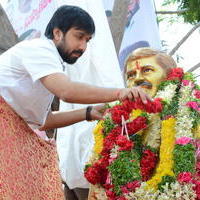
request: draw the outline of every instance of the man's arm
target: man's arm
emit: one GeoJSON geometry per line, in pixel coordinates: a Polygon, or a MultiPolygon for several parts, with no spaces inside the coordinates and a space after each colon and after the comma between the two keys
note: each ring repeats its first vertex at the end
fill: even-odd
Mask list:
{"type": "MultiPolygon", "coordinates": [[[[40,128],[41,131],[55,128],[59,128],[63,127],[68,126],[81,121],[86,120],[86,108],[82,108],[84,109],[79,109],[71,111],[59,112],[61,111],[50,112],[48,115],[44,125],[40,128]]],[[[91,120],[97,120],[102,119],[103,115],[104,107],[104,105],[96,105],[98,106],[93,106],[89,114],[91,120]]]]}
{"type": "Polygon", "coordinates": [[[135,88],[114,89],[108,88],[96,87],[88,84],[76,82],[71,81],[68,76],[62,73],[55,73],[50,75],[49,75],[42,78],[40,80],[45,87],[56,96],[66,102],[71,103],[89,104],[96,103],[102,103],[109,102],[117,100],[121,101],[126,99],[127,98],[131,100],[140,97],[145,104],[147,101],[147,99],[150,99],[148,95],[143,92],[139,87],[135,88]]]}

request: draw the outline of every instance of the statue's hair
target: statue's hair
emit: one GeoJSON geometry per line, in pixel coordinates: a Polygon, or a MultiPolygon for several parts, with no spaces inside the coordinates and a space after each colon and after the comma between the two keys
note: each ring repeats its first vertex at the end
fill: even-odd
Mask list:
{"type": "Polygon", "coordinates": [[[124,69],[124,73],[126,72],[126,68],[128,63],[132,61],[137,60],[143,58],[145,58],[155,56],[156,62],[168,72],[168,70],[172,68],[177,67],[176,63],[172,57],[165,53],[161,51],[155,50],[151,48],[147,47],[143,47],[145,48],[139,48],[134,51],[130,54],[129,55],[126,61],[124,69]]]}

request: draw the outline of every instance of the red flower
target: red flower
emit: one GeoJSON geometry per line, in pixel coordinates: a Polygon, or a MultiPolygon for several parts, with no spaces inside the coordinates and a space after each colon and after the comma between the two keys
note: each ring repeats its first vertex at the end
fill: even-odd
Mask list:
{"type": "Polygon", "coordinates": [[[166,115],[164,118],[164,120],[166,120],[170,118],[174,118],[174,116],[172,115],[166,115]]]}
{"type": "Polygon", "coordinates": [[[157,155],[149,149],[146,149],[143,153],[142,159],[141,159],[140,163],[141,169],[142,181],[147,181],[150,177],[152,173],[156,166],[157,160],[157,155]]]}
{"type": "Polygon", "coordinates": [[[130,192],[135,192],[135,189],[139,187],[140,187],[141,184],[140,181],[135,180],[135,181],[127,183],[126,185],[122,186],[121,185],[121,190],[123,194],[126,194],[130,192]]]}
{"type": "Polygon", "coordinates": [[[134,101],[127,100],[123,101],[123,106],[124,110],[125,110],[129,113],[134,109],[136,109],[136,105],[135,101],[134,101]]]}
{"type": "Polygon", "coordinates": [[[122,128],[121,126],[117,126],[113,129],[112,130],[110,133],[110,134],[114,134],[118,135],[121,134],[122,128]]]}
{"type": "Polygon", "coordinates": [[[147,127],[147,121],[145,117],[140,117],[142,116],[138,117],[134,120],[131,122],[126,124],[129,136],[130,135],[135,134],[137,132],[147,127]]]}
{"type": "Polygon", "coordinates": [[[121,186],[121,190],[123,194],[126,194],[130,192],[126,186],[121,186]]]}
{"type": "Polygon", "coordinates": [[[119,135],[116,140],[116,144],[120,147],[119,149],[120,151],[127,150],[127,151],[132,149],[134,145],[132,141],[128,140],[125,136],[121,135],[119,135]]]}
{"type": "Polygon", "coordinates": [[[85,172],[84,175],[85,177],[90,183],[95,184],[100,183],[101,181],[101,175],[102,177],[101,172],[101,168],[96,162],[93,166],[89,167],[88,168],[85,172]]]}
{"type": "Polygon", "coordinates": [[[109,164],[109,155],[106,155],[104,156],[99,160],[97,162],[101,168],[106,169],[109,164]]]}
{"type": "Polygon", "coordinates": [[[124,110],[125,110],[130,113],[133,109],[138,109],[143,110],[149,113],[157,113],[162,111],[162,100],[161,98],[158,98],[154,99],[154,101],[149,101],[147,102],[149,103],[145,104],[140,100],[142,99],[138,99],[133,102],[127,100],[123,102],[124,110]]]}
{"type": "Polygon", "coordinates": [[[191,183],[192,181],[192,176],[191,172],[182,172],[178,174],[177,179],[180,183],[191,183]]]}
{"type": "Polygon", "coordinates": [[[118,197],[117,196],[116,200],[126,200],[126,198],[122,196],[118,197]]]}
{"type": "Polygon", "coordinates": [[[84,174],[85,177],[90,183],[95,184],[103,184],[101,185],[105,184],[108,173],[108,169],[107,171],[106,166],[108,166],[108,163],[105,163],[105,158],[102,159],[93,164],[92,166],[88,167],[84,174]]]}
{"type": "Polygon", "coordinates": [[[103,185],[104,188],[108,190],[114,188],[114,185],[110,184],[107,184],[107,183],[103,185]]]}
{"type": "Polygon", "coordinates": [[[163,108],[161,100],[161,98],[157,98],[155,99],[153,100],[155,101],[150,101],[146,104],[145,105],[145,111],[149,113],[156,113],[161,112],[163,108]]]}
{"type": "Polygon", "coordinates": [[[177,80],[181,81],[183,77],[184,73],[183,69],[181,68],[172,68],[168,74],[167,79],[168,80],[177,80]]]}
{"type": "Polygon", "coordinates": [[[194,185],[193,189],[196,193],[197,197],[196,196],[196,200],[200,200],[200,181],[196,180],[193,180],[192,182],[195,186],[194,185]]]}
{"type": "Polygon", "coordinates": [[[196,174],[199,178],[200,176],[200,162],[198,160],[196,163],[196,174]]]}
{"type": "Polygon", "coordinates": [[[103,145],[103,149],[101,153],[103,155],[109,154],[111,149],[114,147],[116,139],[119,134],[118,135],[118,130],[117,128],[117,132],[113,131],[108,135],[106,135],[108,136],[104,138],[103,145]]]}
{"type": "Polygon", "coordinates": [[[141,184],[140,181],[136,181],[138,180],[131,182],[130,182],[126,184],[127,188],[132,191],[136,191],[135,190],[138,186],[139,188],[141,184]]]}
{"type": "Polygon", "coordinates": [[[113,191],[109,190],[106,190],[106,194],[109,200],[115,200],[116,199],[116,195],[113,191]]]}
{"type": "Polygon", "coordinates": [[[126,121],[129,117],[129,113],[125,110],[124,109],[122,105],[116,105],[118,106],[114,106],[111,111],[111,114],[113,122],[117,124],[121,124],[122,122],[122,115],[126,121]]]}

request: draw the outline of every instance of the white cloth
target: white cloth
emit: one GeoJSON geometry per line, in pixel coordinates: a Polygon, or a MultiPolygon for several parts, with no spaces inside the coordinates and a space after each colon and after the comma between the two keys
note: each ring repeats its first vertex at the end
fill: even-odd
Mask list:
{"type": "MultiPolygon", "coordinates": [[[[64,0],[60,3],[65,4],[76,5],[86,10],[94,19],[96,29],[94,38],[89,42],[87,50],[74,66],[70,66],[66,68],[66,72],[72,80],[84,82],[103,87],[115,87],[120,88],[124,87],[117,57],[107,20],[101,0],[64,0]]],[[[92,150],[93,144],[93,138],[92,131],[96,122],[87,122],[85,121],[68,127],[58,129],[57,140],[57,148],[59,156],[59,164],[62,177],[69,187],[71,189],[79,187],[82,188],[88,188],[89,184],[85,178],[83,173],[85,165],[88,160],[92,150]]],[[[85,107],[87,105],[73,104],[68,104],[61,101],[60,108],[61,111],[77,108],[85,107]]]]}
{"type": "Polygon", "coordinates": [[[54,73],[63,73],[63,69],[62,60],[52,40],[44,39],[37,39],[26,41],[19,43],[10,49],[0,56],[0,94],[13,109],[33,128],[37,128],[42,125],[45,121],[51,105],[54,95],[47,90],[42,84],[39,79],[47,75],[54,73]]]}

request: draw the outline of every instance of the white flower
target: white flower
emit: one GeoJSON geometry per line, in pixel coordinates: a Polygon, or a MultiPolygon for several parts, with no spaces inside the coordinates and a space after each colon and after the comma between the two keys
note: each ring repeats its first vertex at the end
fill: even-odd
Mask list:
{"type": "Polygon", "coordinates": [[[165,90],[162,90],[158,91],[155,97],[157,98],[161,98],[167,102],[168,103],[170,103],[171,102],[173,97],[174,97],[177,87],[177,86],[176,84],[172,84],[172,83],[168,85],[163,89],[165,90]]]}

